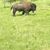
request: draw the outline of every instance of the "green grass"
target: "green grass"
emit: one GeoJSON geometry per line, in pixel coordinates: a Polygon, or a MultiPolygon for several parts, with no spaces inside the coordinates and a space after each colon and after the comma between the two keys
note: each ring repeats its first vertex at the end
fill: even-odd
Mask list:
{"type": "Polygon", "coordinates": [[[0,2],[0,50],[50,50],[50,5],[49,7],[48,2],[44,3],[45,2],[39,2],[37,1],[35,2],[37,6],[37,11],[36,9],[35,15],[31,12],[30,11],[30,15],[24,16],[26,15],[19,15],[21,14],[17,12],[16,17],[14,17],[13,18],[12,13],[10,9],[11,8],[3,8],[3,5],[2,0],[0,2]]]}

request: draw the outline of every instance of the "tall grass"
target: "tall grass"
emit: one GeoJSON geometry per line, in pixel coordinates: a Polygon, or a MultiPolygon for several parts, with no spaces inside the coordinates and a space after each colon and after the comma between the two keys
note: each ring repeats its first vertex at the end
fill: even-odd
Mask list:
{"type": "Polygon", "coordinates": [[[48,0],[47,1],[47,2],[39,1],[38,0],[34,2],[37,6],[37,8],[35,12],[35,13],[30,12],[30,14],[26,16],[25,15],[21,15],[21,13],[19,12],[16,13],[16,17],[12,16],[12,12],[11,12],[10,8],[5,8],[4,9],[2,0],[0,0],[0,50],[50,50],[50,6],[48,5],[48,1],[48,0]]]}

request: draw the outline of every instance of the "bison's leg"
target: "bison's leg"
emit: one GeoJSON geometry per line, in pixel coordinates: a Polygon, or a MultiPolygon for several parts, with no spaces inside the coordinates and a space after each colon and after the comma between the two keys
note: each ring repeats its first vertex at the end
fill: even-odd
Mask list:
{"type": "Polygon", "coordinates": [[[13,16],[15,16],[15,12],[13,10],[13,16]]]}
{"type": "Polygon", "coordinates": [[[29,15],[29,11],[25,11],[25,15],[29,15]]]}
{"type": "Polygon", "coordinates": [[[25,11],[25,15],[29,15],[29,10],[27,9],[23,10],[25,11]]]}
{"type": "Polygon", "coordinates": [[[13,9],[13,16],[15,16],[16,11],[17,10],[13,9]]]}
{"type": "Polygon", "coordinates": [[[24,15],[25,11],[24,12],[23,10],[22,15],[24,15]]]}

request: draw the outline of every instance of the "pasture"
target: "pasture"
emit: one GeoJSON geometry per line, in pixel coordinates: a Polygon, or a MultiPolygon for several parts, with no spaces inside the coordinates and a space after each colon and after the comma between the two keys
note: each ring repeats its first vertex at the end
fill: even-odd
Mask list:
{"type": "Polygon", "coordinates": [[[2,0],[0,0],[0,50],[50,50],[50,5],[49,0],[43,1],[39,0],[38,2],[38,0],[33,3],[36,3],[37,7],[37,9],[35,13],[30,12],[30,14],[26,16],[25,15],[21,15],[21,13],[19,12],[17,12],[15,17],[12,16],[12,11],[11,13],[10,7],[6,8],[3,7],[3,3],[2,0]]]}

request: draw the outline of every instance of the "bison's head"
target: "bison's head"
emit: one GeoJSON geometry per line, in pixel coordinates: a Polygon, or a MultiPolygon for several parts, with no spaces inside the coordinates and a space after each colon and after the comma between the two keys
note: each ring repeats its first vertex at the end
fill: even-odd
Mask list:
{"type": "Polygon", "coordinates": [[[36,5],[33,3],[31,3],[31,10],[34,12],[36,9],[36,5]]]}

